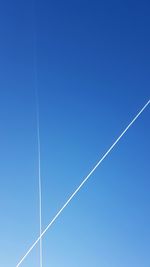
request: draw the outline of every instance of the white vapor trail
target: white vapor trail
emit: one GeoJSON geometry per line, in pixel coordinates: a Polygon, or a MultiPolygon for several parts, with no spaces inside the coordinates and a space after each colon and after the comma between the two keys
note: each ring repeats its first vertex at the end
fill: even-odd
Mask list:
{"type": "MultiPolygon", "coordinates": [[[[37,144],[38,162],[38,190],[39,208],[39,232],[40,238],[39,255],[40,267],[44,266],[43,265],[43,258],[42,239],[42,187],[41,168],[41,149],[40,130],[40,125],[39,106],[39,102],[38,87],[37,68],[37,55],[36,38],[37,40],[36,32],[36,28],[34,24],[34,31],[33,38],[34,36],[33,43],[33,52],[34,52],[33,56],[33,60],[34,78],[34,87],[35,91],[36,109],[36,119],[37,137],[37,144]]],[[[35,23],[35,19],[34,17],[34,21],[35,23]]],[[[34,4],[35,6],[35,3],[34,4]]]]}
{"type": "Polygon", "coordinates": [[[37,95],[36,96],[37,104],[36,102],[37,106],[37,113],[36,111],[37,119],[37,137],[38,153],[38,186],[39,202],[39,232],[41,237],[40,238],[40,267],[42,267],[42,261],[43,263],[42,256],[42,187],[41,170],[41,148],[40,135],[40,131],[39,114],[39,108],[38,97],[38,93],[36,90],[37,95]]]}
{"type": "Polygon", "coordinates": [[[139,112],[128,125],[125,129],[111,146],[98,162],[90,172],[83,180],[76,190],[74,192],[69,198],[59,211],[57,213],[44,230],[41,234],[29,249],[16,266],[17,267],[19,267],[21,264],[32,250],[41,239],[48,230],[56,220],[66,207],[71,201],[74,197],[79,191],[86,182],[98,167],[102,162],[108,155],[119,141],[124,135],[132,125],[146,108],[150,103],[150,99],[143,107],[139,112]]]}

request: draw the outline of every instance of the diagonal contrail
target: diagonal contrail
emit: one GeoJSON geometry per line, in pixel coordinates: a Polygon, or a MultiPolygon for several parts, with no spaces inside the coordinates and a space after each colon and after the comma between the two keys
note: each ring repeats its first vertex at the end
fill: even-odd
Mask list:
{"type": "Polygon", "coordinates": [[[41,239],[43,236],[48,230],[55,221],[66,207],[71,201],[73,198],[78,192],[90,177],[93,173],[107,156],[119,141],[132,125],[146,108],[150,103],[150,99],[143,107],[130,123],[128,125],[125,129],[116,140],[108,150],[102,157],[90,172],[83,180],[82,182],[74,192],[63,206],[58,212],[42,233],[33,244],[22,258],[16,266],[17,267],[19,267],[21,264],[32,250],[41,239]]]}

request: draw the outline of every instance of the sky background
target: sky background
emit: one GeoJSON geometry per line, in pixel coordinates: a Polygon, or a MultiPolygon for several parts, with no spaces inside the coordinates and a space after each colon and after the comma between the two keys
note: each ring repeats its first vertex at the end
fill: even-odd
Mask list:
{"type": "MultiPolygon", "coordinates": [[[[35,97],[34,88],[34,52],[37,56],[37,67],[40,115],[41,155],[42,181],[42,218],[43,230],[67,199],[136,114],[148,100],[150,95],[150,1],[127,0],[123,1],[98,1],[92,0],[60,1],[36,0],[34,4],[31,0],[5,0],[0,3],[0,107],[0,170],[0,267],[14,267],[39,235],[38,194],[38,168],[35,97]],[[34,46],[34,35],[35,31],[37,38],[34,46]]],[[[100,267],[150,267],[150,261],[150,108],[148,107],[78,194],[53,226],[46,234],[43,240],[43,267],[100,267]]],[[[21,267],[39,267],[39,246],[37,246],[25,260],[21,267]]]]}

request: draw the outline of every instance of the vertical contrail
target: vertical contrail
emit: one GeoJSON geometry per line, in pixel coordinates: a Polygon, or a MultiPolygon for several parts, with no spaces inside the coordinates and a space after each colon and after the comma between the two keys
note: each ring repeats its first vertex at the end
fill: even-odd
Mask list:
{"type": "Polygon", "coordinates": [[[98,162],[90,172],[83,180],[76,190],[74,192],[69,198],[59,211],[57,213],[44,230],[41,234],[29,249],[16,266],[17,267],[19,267],[21,264],[32,250],[41,239],[48,230],[56,220],[66,207],[80,190],[86,182],[95,171],[98,167],[108,155],[113,149],[124,135],[128,130],[134,123],[146,108],[150,103],[150,100],[149,100],[138,113],[128,125],[125,129],[119,136],[116,140],[107,151],[101,158],[98,162]]]}
{"type": "Polygon", "coordinates": [[[35,4],[35,0],[33,0],[33,41],[33,61],[34,79],[34,88],[35,92],[36,108],[36,120],[37,138],[37,143],[38,161],[38,190],[39,208],[39,233],[41,237],[40,240],[40,246],[39,250],[40,256],[40,267],[42,267],[43,264],[41,263],[43,262],[42,255],[42,188],[41,169],[41,150],[40,131],[40,125],[39,106],[39,100],[38,87],[37,68],[37,38],[36,27],[35,4]]]}
{"type": "MultiPolygon", "coordinates": [[[[38,96],[38,92],[36,89],[36,109],[37,125],[37,140],[38,156],[38,186],[39,202],[39,227],[40,237],[42,233],[42,187],[41,170],[41,149],[40,132],[40,128],[39,111],[39,103],[38,96]]],[[[40,239],[40,267],[42,267],[42,236],[40,239]]]]}

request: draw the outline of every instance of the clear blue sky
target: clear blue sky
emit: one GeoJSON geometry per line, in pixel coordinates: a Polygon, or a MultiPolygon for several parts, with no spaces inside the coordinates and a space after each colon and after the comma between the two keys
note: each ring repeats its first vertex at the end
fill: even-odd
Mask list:
{"type": "MultiPolygon", "coordinates": [[[[38,215],[38,186],[37,151],[33,65],[34,46],[33,41],[34,24],[36,20],[37,38],[37,60],[40,113],[42,172],[42,191],[43,229],[93,166],[144,104],[148,101],[150,94],[150,18],[149,14],[150,6],[149,1],[110,1],[81,0],[71,1],[60,1],[36,0],[34,8],[31,0],[7,0],[1,2],[0,9],[0,123],[0,208],[1,212],[0,221],[0,267],[7,267],[15,266],[21,257],[37,237],[39,232],[38,215]]],[[[124,137],[115,149],[97,170],[78,195],[66,209],[62,215],[45,236],[43,240],[43,267],[150,267],[150,261],[150,111],[149,107],[124,137]]],[[[39,267],[39,247],[37,246],[23,263],[21,267],[39,267]]]]}

